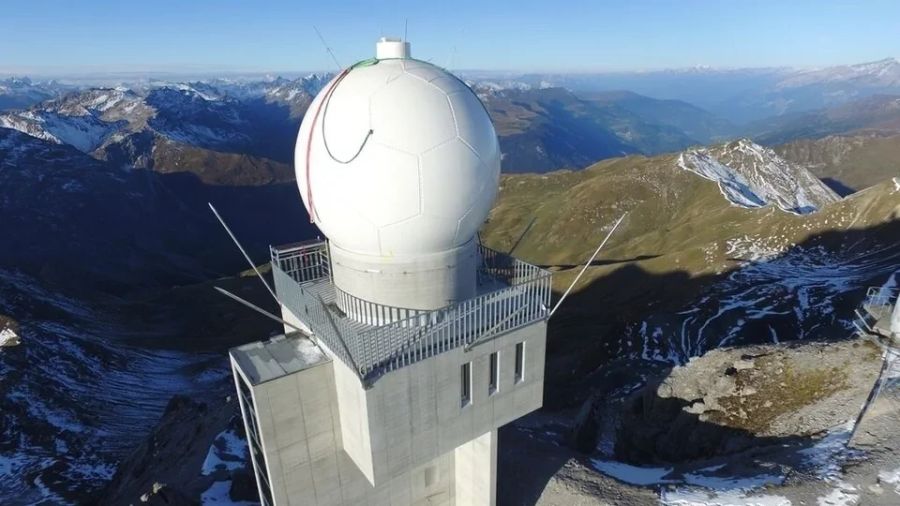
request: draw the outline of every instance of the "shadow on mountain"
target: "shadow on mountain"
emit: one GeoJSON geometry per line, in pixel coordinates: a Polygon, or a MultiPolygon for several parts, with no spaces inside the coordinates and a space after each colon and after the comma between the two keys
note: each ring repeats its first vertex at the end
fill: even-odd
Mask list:
{"type": "Polygon", "coordinates": [[[842,198],[850,195],[858,191],[835,178],[827,177],[822,178],[822,182],[836,193],[842,198]]]}
{"type": "MultiPolygon", "coordinates": [[[[589,266],[599,266],[610,265],[633,262],[652,259],[660,257],[662,255],[641,255],[626,259],[596,259],[591,262],[589,266]]],[[[556,264],[552,265],[540,265],[539,267],[547,269],[550,268],[555,268],[559,270],[564,270],[583,267],[585,264],[556,264]]]]}
{"type": "Polygon", "coordinates": [[[318,230],[309,222],[293,182],[251,186],[211,185],[189,172],[164,174],[142,169],[121,169],[116,165],[96,160],[72,148],[21,136],[23,148],[6,164],[0,163],[3,193],[0,197],[2,247],[0,251],[0,264],[34,277],[42,283],[83,298],[92,295],[123,295],[135,291],[203,281],[245,270],[246,263],[206,204],[212,202],[257,263],[263,263],[268,256],[268,245],[313,237],[318,230]]]}
{"type": "MultiPolygon", "coordinates": [[[[744,261],[735,259],[733,267],[718,274],[693,275],[683,270],[655,273],[646,271],[638,263],[624,265],[570,295],[554,317],[548,330],[548,359],[546,368],[545,407],[553,410],[579,405],[584,399],[584,392],[592,390],[591,381],[600,368],[623,356],[642,356],[646,342],[635,342],[635,325],[648,320],[663,328],[683,323],[684,311],[711,313],[703,323],[704,334],[726,336],[742,318],[740,332],[729,340],[731,346],[772,342],[771,331],[775,332],[780,342],[801,339],[840,339],[848,333],[840,319],[849,319],[869,286],[881,284],[900,264],[900,244],[895,243],[900,234],[900,219],[862,229],[834,230],[814,235],[783,253],[764,261],[744,261]],[[794,310],[810,296],[827,298],[835,313],[824,321],[806,322],[799,320],[794,310]],[[750,294],[758,288],[774,306],[763,317],[751,318],[745,313],[759,310],[750,294]],[[732,316],[717,315],[724,300],[737,300],[736,294],[746,294],[746,302],[732,316]],[[803,328],[803,323],[819,323],[816,329],[803,328]],[[780,281],[790,281],[783,286],[772,286],[780,281]]],[[[717,346],[685,346],[677,350],[664,350],[663,356],[683,361],[717,346]]],[[[651,345],[659,337],[648,336],[651,345]]]]}
{"type": "Polygon", "coordinates": [[[733,347],[786,341],[830,342],[852,338],[847,324],[869,286],[881,284],[900,267],[900,219],[862,229],[834,230],[816,234],[782,254],[764,261],[736,261],[733,267],[719,274],[692,275],[681,269],[659,274],[647,271],[637,264],[624,265],[569,296],[549,325],[543,412],[577,413],[563,442],[549,443],[529,430],[511,426],[501,431],[499,492],[500,504],[534,504],[552,477],[571,459],[595,453],[601,424],[600,401],[612,396],[625,397],[639,387],[649,385],[626,402],[627,442],[615,445],[617,458],[635,464],[655,464],[694,461],[782,446],[802,448],[814,444],[810,437],[760,437],[749,431],[705,421],[684,408],[699,400],[658,397],[655,387],[668,377],[674,364],[723,345],[733,347]],[[816,304],[826,304],[831,310],[813,314],[816,304]]]}
{"type": "Polygon", "coordinates": [[[241,106],[242,115],[248,119],[253,125],[253,140],[248,152],[284,163],[291,163],[293,159],[293,152],[297,134],[305,109],[293,110],[287,105],[266,100],[262,98],[253,98],[242,101],[241,106]]]}

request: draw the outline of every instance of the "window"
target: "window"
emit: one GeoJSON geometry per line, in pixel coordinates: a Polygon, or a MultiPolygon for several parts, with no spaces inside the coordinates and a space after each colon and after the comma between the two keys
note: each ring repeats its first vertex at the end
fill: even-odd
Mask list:
{"type": "Polygon", "coordinates": [[[464,407],[471,403],[471,362],[461,365],[461,406],[464,407]]]}
{"type": "Polygon", "coordinates": [[[524,380],[524,363],[525,343],[521,342],[516,344],[515,351],[515,382],[518,383],[524,380]]]}
{"type": "Polygon", "coordinates": [[[498,390],[499,380],[499,359],[498,352],[490,353],[489,362],[489,395],[495,394],[498,390]]]}

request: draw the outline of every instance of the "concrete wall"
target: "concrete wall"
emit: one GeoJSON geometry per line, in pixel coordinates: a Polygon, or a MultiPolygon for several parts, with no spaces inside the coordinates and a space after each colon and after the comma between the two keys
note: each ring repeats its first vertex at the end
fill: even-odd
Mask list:
{"type": "Polygon", "coordinates": [[[546,322],[540,322],[487,341],[467,351],[461,347],[391,372],[378,379],[366,393],[375,483],[391,479],[403,470],[420,465],[539,408],[542,404],[546,334],[546,322]],[[467,362],[472,364],[472,400],[469,405],[461,406],[461,365],[467,362]],[[525,342],[525,376],[522,382],[514,383],[515,344],[525,342]],[[489,355],[499,351],[499,389],[493,394],[489,394],[489,355]]]}
{"type": "Polygon", "coordinates": [[[449,452],[421,465],[407,469],[374,486],[345,449],[341,419],[350,419],[346,412],[339,412],[336,378],[341,374],[336,368],[342,366],[338,360],[320,364],[291,375],[257,385],[252,388],[267,469],[271,484],[272,495],[276,506],[320,506],[359,505],[400,506],[415,505],[450,506],[454,504],[454,452],[449,452]]]}
{"type": "Polygon", "coordinates": [[[455,464],[455,497],[457,505],[486,506],[494,506],[496,502],[497,454],[497,432],[495,430],[484,434],[456,448],[454,452],[455,464]]]}
{"type": "MultiPolygon", "coordinates": [[[[366,392],[359,378],[349,366],[339,359],[333,360],[338,410],[340,414],[340,426],[344,450],[353,461],[371,485],[375,484],[367,404],[366,392]]],[[[319,343],[329,354],[335,356],[324,343],[319,343]]]]}
{"type": "MultiPolygon", "coordinates": [[[[468,350],[460,347],[386,374],[366,390],[350,368],[337,359],[252,387],[275,505],[351,505],[366,504],[391,506],[422,505],[493,505],[496,498],[496,428],[541,407],[546,343],[546,322],[540,322],[481,343],[468,350]],[[463,407],[460,396],[461,365],[472,363],[471,402],[463,407]],[[525,380],[515,383],[515,345],[525,342],[525,380]],[[499,352],[499,387],[493,395],[489,391],[489,356],[499,352]]],[[[294,318],[289,311],[282,311],[286,318],[294,318]]]]}
{"type": "Polygon", "coordinates": [[[343,448],[332,361],[278,379],[257,385],[253,390],[265,458],[271,480],[272,495],[276,505],[325,504],[343,504],[338,468],[343,448]]]}

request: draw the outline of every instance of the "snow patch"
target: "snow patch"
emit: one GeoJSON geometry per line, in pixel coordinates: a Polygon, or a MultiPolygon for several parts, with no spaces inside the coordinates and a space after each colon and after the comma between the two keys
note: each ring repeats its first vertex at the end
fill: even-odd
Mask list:
{"type": "Polygon", "coordinates": [[[817,498],[817,506],[852,506],[858,504],[859,498],[856,487],[843,481],[836,481],[837,487],[832,490],[828,495],[817,498]]]}
{"type": "Polygon", "coordinates": [[[842,474],[842,465],[853,453],[847,446],[855,424],[855,420],[850,420],[846,424],[832,428],[828,433],[812,446],[803,450],[798,453],[806,458],[805,464],[820,478],[838,483],[842,474]]]}
{"type": "Polygon", "coordinates": [[[310,339],[297,339],[296,341],[297,351],[306,364],[315,364],[325,359],[325,356],[321,349],[310,339]]]}
{"type": "Polygon", "coordinates": [[[879,471],[878,478],[881,483],[886,483],[894,486],[894,492],[900,496],[900,467],[899,467],[891,471],[879,471]]]}
{"type": "Polygon", "coordinates": [[[784,482],[784,475],[764,474],[752,476],[714,476],[697,473],[687,473],[685,476],[685,483],[709,489],[724,491],[733,491],[737,490],[744,491],[755,489],[765,486],[770,485],[780,484],[784,482]]]}
{"type": "Polygon", "coordinates": [[[721,192],[733,205],[746,208],[762,207],[767,203],[751,189],[749,183],[739,174],[729,167],[721,163],[704,150],[697,150],[679,154],[678,167],[717,183],[721,192]]]}
{"type": "Polygon", "coordinates": [[[818,210],[823,206],[837,201],[841,198],[805,168],[787,161],[777,155],[774,151],[745,139],[713,148],[689,150],[679,156],[677,165],[681,168],[718,183],[720,190],[733,205],[749,208],[773,204],[782,210],[796,214],[808,214],[818,210]]]}
{"type": "Polygon", "coordinates": [[[244,468],[246,464],[247,446],[246,440],[237,435],[233,429],[229,429],[217,435],[209,449],[208,453],[201,470],[202,475],[207,476],[218,470],[224,470],[231,471],[244,468]]]}
{"type": "Polygon", "coordinates": [[[592,466],[600,472],[625,483],[641,486],[655,485],[655,484],[676,482],[678,480],[668,480],[664,478],[672,471],[672,468],[655,467],[649,468],[635,466],[619,462],[595,459],[591,459],[592,466]]]}
{"type": "Polygon", "coordinates": [[[4,347],[8,347],[15,346],[20,344],[19,336],[10,328],[5,328],[0,331],[0,348],[4,347]]]}
{"type": "Polygon", "coordinates": [[[776,495],[752,494],[741,491],[711,491],[696,489],[679,489],[672,491],[663,491],[660,503],[664,506],[791,506],[791,502],[785,497],[776,495]]]}
{"type": "Polygon", "coordinates": [[[85,153],[91,152],[101,146],[108,135],[115,131],[116,124],[107,123],[90,114],[74,116],[63,115],[47,111],[28,111],[20,113],[0,115],[0,127],[10,128],[40,139],[57,144],[68,144],[85,153]]]}

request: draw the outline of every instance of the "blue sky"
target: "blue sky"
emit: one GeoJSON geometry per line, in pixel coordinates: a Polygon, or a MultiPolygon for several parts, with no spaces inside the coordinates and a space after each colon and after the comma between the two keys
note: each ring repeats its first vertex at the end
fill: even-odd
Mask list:
{"type": "Polygon", "coordinates": [[[568,1],[376,1],[267,1],[231,0],[205,1],[7,0],[0,3],[0,71],[71,72],[169,70],[288,71],[334,69],[334,65],[311,27],[317,26],[343,65],[374,55],[373,42],[381,35],[401,35],[407,18],[414,56],[456,69],[588,71],[671,68],[704,65],[719,67],[782,66],[817,66],[868,61],[900,55],[900,1],[833,2],[821,1],[568,1]]]}

